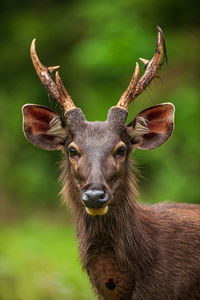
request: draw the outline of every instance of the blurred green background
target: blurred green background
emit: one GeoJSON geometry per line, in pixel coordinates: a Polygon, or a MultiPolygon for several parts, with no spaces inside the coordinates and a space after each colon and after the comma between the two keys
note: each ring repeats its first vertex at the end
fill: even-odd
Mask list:
{"type": "Polygon", "coordinates": [[[155,25],[159,25],[165,34],[169,63],[159,72],[160,78],[154,80],[151,85],[136,101],[135,106],[130,109],[129,120],[133,119],[136,113],[145,108],[161,102],[172,101],[176,107],[176,125],[174,134],[168,143],[153,151],[144,151],[138,150],[133,154],[144,177],[140,179],[141,200],[150,203],[166,200],[183,202],[200,203],[200,186],[199,182],[200,162],[200,96],[200,22],[198,1],[123,0],[105,1],[78,0],[74,1],[20,1],[2,1],[0,12],[0,53],[1,61],[0,102],[0,217],[0,300],[55,300],[95,299],[86,276],[82,273],[78,258],[77,244],[70,212],[62,205],[58,195],[60,188],[58,184],[60,153],[43,151],[32,146],[24,137],[22,130],[21,106],[26,103],[36,103],[55,108],[55,103],[50,101],[33,68],[29,54],[31,39],[37,37],[37,50],[42,62],[47,65],[61,65],[60,73],[65,84],[76,105],[82,108],[88,120],[105,120],[109,106],[115,105],[130,81],[138,57],[151,58],[155,49],[156,32],[155,25]]]}

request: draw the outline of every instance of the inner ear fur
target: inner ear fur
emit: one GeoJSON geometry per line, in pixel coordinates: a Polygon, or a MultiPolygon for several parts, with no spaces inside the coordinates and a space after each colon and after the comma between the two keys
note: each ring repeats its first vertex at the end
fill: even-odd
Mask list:
{"type": "Polygon", "coordinates": [[[66,126],[62,121],[59,115],[54,111],[47,108],[43,106],[31,104],[27,104],[22,107],[23,121],[23,130],[26,137],[31,143],[38,147],[42,149],[49,150],[57,150],[61,148],[68,134],[68,130],[66,126]]]}
{"type": "Polygon", "coordinates": [[[170,137],[173,131],[174,127],[174,116],[175,108],[172,103],[163,103],[158,105],[151,107],[140,112],[133,121],[128,124],[126,128],[132,144],[136,147],[143,150],[147,150],[154,149],[158,147],[167,141],[170,137]]]}

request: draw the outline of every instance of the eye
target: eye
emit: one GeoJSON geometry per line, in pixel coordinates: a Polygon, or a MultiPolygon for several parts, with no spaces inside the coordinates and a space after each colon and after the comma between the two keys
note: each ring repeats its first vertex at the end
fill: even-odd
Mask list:
{"type": "Polygon", "coordinates": [[[126,152],[126,148],[123,146],[119,147],[116,151],[116,155],[120,156],[124,156],[126,152]]]}
{"type": "Polygon", "coordinates": [[[68,150],[68,154],[69,152],[70,157],[74,157],[74,156],[78,155],[78,154],[77,150],[73,147],[69,147],[68,150]]]}

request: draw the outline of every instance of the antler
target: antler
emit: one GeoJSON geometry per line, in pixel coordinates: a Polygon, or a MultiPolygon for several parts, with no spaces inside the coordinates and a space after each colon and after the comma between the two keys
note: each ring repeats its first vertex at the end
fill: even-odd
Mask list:
{"type": "Polygon", "coordinates": [[[76,108],[70,96],[67,92],[60,78],[58,71],[56,73],[56,81],[55,83],[52,76],[52,72],[58,69],[60,66],[45,67],[40,61],[38,57],[36,52],[35,45],[36,39],[34,39],[31,44],[30,53],[33,64],[38,75],[42,83],[45,87],[52,98],[56,99],[63,107],[65,113],[70,110],[76,108]]]}
{"type": "Polygon", "coordinates": [[[138,58],[145,64],[145,71],[142,77],[139,80],[139,66],[137,62],[136,64],[136,68],[130,83],[126,91],[125,91],[117,104],[117,107],[128,110],[128,108],[131,102],[133,102],[135,98],[143,92],[143,91],[150,83],[154,78],[155,77],[159,67],[163,64],[165,59],[167,60],[166,50],[163,32],[159,26],[157,26],[158,38],[157,36],[156,48],[155,53],[153,57],[150,61],[142,58],[138,58]],[[164,58],[162,63],[161,61],[163,53],[163,47],[164,49],[164,58]]]}

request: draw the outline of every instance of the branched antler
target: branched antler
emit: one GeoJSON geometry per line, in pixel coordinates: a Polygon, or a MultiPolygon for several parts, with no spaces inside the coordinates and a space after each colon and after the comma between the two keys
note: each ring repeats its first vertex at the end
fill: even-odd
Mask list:
{"type": "Polygon", "coordinates": [[[141,78],[139,80],[139,66],[137,62],[134,74],[128,87],[126,91],[124,92],[117,105],[117,107],[128,110],[130,103],[134,101],[134,99],[142,93],[144,89],[148,88],[147,87],[155,77],[157,73],[159,66],[163,66],[162,65],[165,59],[167,63],[167,59],[166,50],[163,32],[159,26],[157,26],[158,38],[157,36],[156,48],[155,53],[153,57],[150,61],[142,58],[138,58],[145,64],[145,71],[141,78]],[[164,58],[162,63],[161,61],[163,53],[163,48],[164,50],[164,58]]]}
{"type": "Polygon", "coordinates": [[[56,73],[56,81],[55,83],[52,74],[52,72],[58,69],[61,66],[56,66],[46,67],[41,63],[38,57],[36,52],[35,45],[36,39],[34,39],[31,44],[30,53],[33,64],[38,75],[43,85],[44,85],[51,97],[58,101],[63,107],[65,113],[70,110],[76,108],[70,96],[67,92],[60,78],[58,71],[56,73]]]}
{"type": "MultiPolygon", "coordinates": [[[[145,64],[145,71],[141,78],[139,78],[139,65],[137,62],[133,76],[129,85],[125,92],[123,94],[116,106],[127,110],[131,102],[133,102],[135,98],[141,94],[155,77],[157,72],[160,65],[161,67],[165,60],[167,61],[166,49],[165,44],[163,32],[159,26],[157,26],[157,30],[158,34],[156,45],[156,49],[153,57],[150,61],[142,58],[138,58],[145,64]],[[161,61],[163,54],[164,49],[164,58],[162,62],[161,61]]],[[[42,83],[46,88],[51,97],[57,100],[61,104],[63,108],[65,113],[70,110],[76,108],[70,96],[66,90],[63,84],[59,75],[58,70],[56,73],[55,82],[52,75],[53,71],[57,70],[60,66],[45,67],[40,61],[37,55],[35,47],[35,38],[31,45],[30,52],[33,64],[38,75],[42,83]]]]}

